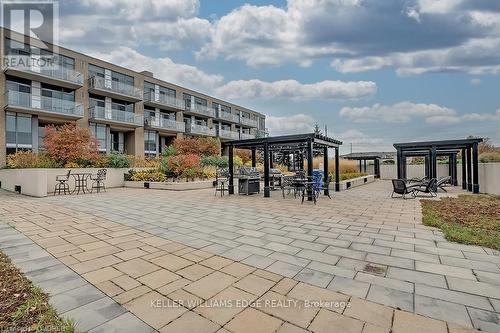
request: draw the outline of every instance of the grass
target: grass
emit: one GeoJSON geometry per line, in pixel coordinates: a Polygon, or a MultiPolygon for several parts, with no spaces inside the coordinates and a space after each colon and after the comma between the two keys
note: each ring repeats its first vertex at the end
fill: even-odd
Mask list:
{"type": "Polygon", "coordinates": [[[440,200],[421,200],[423,212],[423,223],[428,226],[438,227],[443,231],[444,235],[447,240],[465,244],[470,244],[488,247],[496,250],[500,250],[500,196],[484,195],[459,195],[458,198],[453,198],[445,197],[440,200]]]}
{"type": "Polygon", "coordinates": [[[70,320],[60,318],[55,310],[48,302],[48,296],[35,286],[15,267],[4,253],[0,251],[0,332],[57,332],[70,333],[75,332],[74,323],[70,320]]]}

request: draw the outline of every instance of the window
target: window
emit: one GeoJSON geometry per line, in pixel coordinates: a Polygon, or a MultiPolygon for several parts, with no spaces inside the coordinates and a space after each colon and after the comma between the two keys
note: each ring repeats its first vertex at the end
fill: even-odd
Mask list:
{"type": "Polygon", "coordinates": [[[157,137],[156,132],[154,131],[146,130],[144,131],[145,149],[145,154],[148,155],[156,155],[157,137]]]}
{"type": "Polygon", "coordinates": [[[88,69],[89,73],[89,77],[93,77],[94,76],[104,78],[104,68],[89,64],[88,69]]]}
{"type": "Polygon", "coordinates": [[[32,130],[32,119],[31,115],[20,114],[10,113],[6,113],[6,141],[7,153],[10,154],[17,152],[19,150],[30,150],[33,148],[32,141],[33,143],[32,130]]]}
{"type": "Polygon", "coordinates": [[[166,99],[169,98],[176,98],[176,91],[173,89],[168,88],[160,86],[159,88],[159,92],[160,96],[166,99]]]}
{"type": "Polygon", "coordinates": [[[122,111],[134,113],[134,103],[127,102],[118,100],[112,99],[111,107],[113,110],[117,110],[122,111]]]}
{"type": "MultiPolygon", "coordinates": [[[[208,104],[207,105],[207,100],[205,99],[194,96],[194,101],[195,105],[205,106],[205,108],[208,104]]],[[[193,97],[189,94],[183,93],[183,99],[184,99],[186,103],[186,107],[188,107],[188,109],[191,105],[191,97],[193,97]]]]}
{"type": "Polygon", "coordinates": [[[99,145],[99,151],[106,152],[107,150],[107,130],[106,125],[93,123],[90,123],[90,127],[91,131],[94,136],[98,141],[99,145]]]}
{"type": "Polygon", "coordinates": [[[151,98],[155,97],[153,96],[155,88],[155,85],[149,82],[145,81],[144,84],[144,95],[148,94],[149,93],[151,94],[151,98]]]}

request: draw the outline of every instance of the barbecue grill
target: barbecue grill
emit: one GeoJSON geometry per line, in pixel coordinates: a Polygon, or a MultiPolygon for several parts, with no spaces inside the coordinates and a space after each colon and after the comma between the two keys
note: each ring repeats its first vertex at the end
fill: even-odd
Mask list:
{"type": "Polygon", "coordinates": [[[280,170],[275,168],[271,168],[269,171],[270,179],[270,184],[271,190],[275,190],[275,188],[276,186],[281,187],[282,177],[283,175],[280,170]]]}
{"type": "Polygon", "coordinates": [[[260,193],[260,175],[255,167],[241,167],[239,170],[238,186],[238,190],[239,194],[245,194],[247,195],[255,193],[260,193]]]}

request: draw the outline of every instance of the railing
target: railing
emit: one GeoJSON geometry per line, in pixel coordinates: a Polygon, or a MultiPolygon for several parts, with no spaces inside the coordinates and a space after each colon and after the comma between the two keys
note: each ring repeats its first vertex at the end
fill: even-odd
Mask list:
{"type": "Polygon", "coordinates": [[[105,78],[100,77],[96,76],[92,76],[89,80],[90,89],[99,89],[106,90],[137,98],[142,99],[143,95],[141,90],[131,85],[122,82],[110,80],[105,80],[105,78]]]}
{"type": "Polygon", "coordinates": [[[154,92],[148,92],[144,94],[144,100],[147,101],[158,103],[164,105],[178,109],[185,109],[185,102],[184,100],[160,94],[158,95],[158,99],[155,98],[155,96],[154,92]]]}
{"type": "Polygon", "coordinates": [[[61,66],[57,64],[52,64],[48,62],[39,61],[38,62],[36,58],[15,56],[16,61],[12,61],[5,67],[36,74],[47,76],[56,79],[63,80],[75,83],[83,86],[83,75],[75,70],[61,66]],[[32,65],[37,63],[42,65],[32,65]]]}
{"type": "Polygon", "coordinates": [[[268,132],[265,130],[257,130],[256,133],[255,137],[258,138],[263,138],[268,136],[268,132]]]}
{"type": "Polygon", "coordinates": [[[240,122],[241,124],[253,127],[257,127],[258,123],[257,120],[252,119],[243,117],[240,117],[240,122]]]}
{"type": "Polygon", "coordinates": [[[240,138],[243,139],[254,139],[257,137],[253,134],[243,133],[240,133],[240,138]]]}
{"type": "Polygon", "coordinates": [[[154,117],[150,116],[145,118],[145,125],[152,127],[168,129],[176,131],[184,132],[185,130],[185,124],[184,122],[176,121],[172,119],[168,119],[160,117],[154,117]]]}
{"type": "Polygon", "coordinates": [[[212,118],[215,117],[215,111],[207,106],[196,104],[193,105],[189,103],[186,103],[185,108],[186,111],[200,114],[205,116],[212,117],[212,118]]]}
{"type": "Polygon", "coordinates": [[[50,112],[58,114],[62,114],[79,116],[83,116],[83,109],[82,105],[73,101],[64,100],[50,97],[42,96],[41,99],[41,103],[40,107],[35,107],[32,102],[32,95],[28,93],[16,91],[7,91],[5,98],[6,105],[22,107],[34,109],[38,109],[42,111],[50,112]]]}
{"type": "Polygon", "coordinates": [[[196,134],[203,135],[211,136],[215,136],[216,134],[215,128],[209,128],[208,126],[193,124],[190,125],[192,126],[186,126],[186,133],[196,134]]]}
{"type": "Polygon", "coordinates": [[[142,126],[144,121],[143,115],[138,115],[132,112],[125,111],[114,109],[110,109],[106,110],[104,107],[98,106],[94,106],[89,109],[89,116],[91,119],[104,120],[109,120],[119,122],[132,124],[142,126]]]}
{"type": "Polygon", "coordinates": [[[221,119],[227,120],[229,121],[238,123],[240,118],[239,115],[233,114],[228,112],[220,111],[218,113],[218,118],[221,119]]]}
{"type": "Polygon", "coordinates": [[[219,137],[230,139],[234,139],[235,140],[239,139],[239,133],[235,131],[227,130],[220,129],[219,132],[219,137]]]}

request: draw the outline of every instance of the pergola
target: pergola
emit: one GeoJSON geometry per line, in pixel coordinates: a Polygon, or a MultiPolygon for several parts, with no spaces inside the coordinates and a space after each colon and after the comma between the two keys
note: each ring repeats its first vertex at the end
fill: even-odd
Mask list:
{"type": "Polygon", "coordinates": [[[471,139],[447,140],[436,141],[400,143],[393,144],[397,151],[397,173],[398,179],[406,179],[406,157],[425,157],[425,174],[427,178],[437,178],[437,156],[448,156],[449,160],[449,174],[451,177],[453,185],[458,185],[457,178],[457,154],[461,151],[462,163],[462,188],[475,193],[479,193],[478,165],[478,144],[484,140],[481,138],[475,138],[471,139]]]}
{"type": "MultiPolygon", "coordinates": [[[[307,161],[307,175],[312,177],[313,173],[313,156],[322,154],[324,158],[323,166],[325,178],[328,176],[328,149],[331,148],[335,149],[335,191],[340,191],[339,180],[339,147],[343,142],[321,135],[312,133],[300,134],[240,140],[230,141],[223,143],[223,147],[228,149],[230,178],[229,183],[229,194],[234,194],[233,165],[234,148],[247,149],[251,149],[252,161],[252,166],[256,167],[256,153],[257,149],[262,151],[264,163],[264,197],[270,197],[270,170],[273,166],[274,158],[275,154],[280,154],[284,157],[292,155],[296,157],[294,164],[297,158],[303,164],[304,154],[306,155],[307,161]]],[[[325,188],[324,193],[328,194],[329,190],[325,188]]]]}
{"type": "Polygon", "coordinates": [[[342,156],[342,158],[350,160],[355,160],[359,161],[359,171],[362,172],[366,172],[367,170],[367,160],[373,160],[374,162],[374,173],[375,178],[380,178],[380,161],[383,156],[381,155],[383,154],[373,153],[368,152],[366,153],[353,153],[347,154],[342,156]],[[363,163],[363,170],[362,167],[362,161],[363,163]]]}

